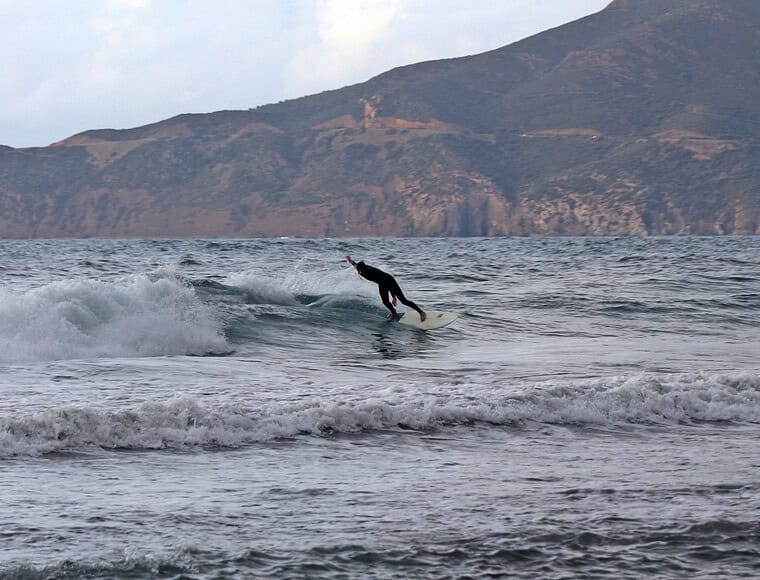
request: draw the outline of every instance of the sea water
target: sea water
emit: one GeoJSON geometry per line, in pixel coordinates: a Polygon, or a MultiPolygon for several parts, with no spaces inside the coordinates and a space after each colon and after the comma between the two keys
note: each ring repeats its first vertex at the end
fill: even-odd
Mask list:
{"type": "Polygon", "coordinates": [[[680,238],[134,240],[1,241],[0,253],[0,578],[435,578],[507,576],[517,578],[740,578],[760,575],[760,237],[680,238]],[[375,285],[358,277],[343,258],[347,254],[394,274],[408,297],[424,308],[457,312],[460,319],[448,327],[427,333],[388,322],[375,285]]]}

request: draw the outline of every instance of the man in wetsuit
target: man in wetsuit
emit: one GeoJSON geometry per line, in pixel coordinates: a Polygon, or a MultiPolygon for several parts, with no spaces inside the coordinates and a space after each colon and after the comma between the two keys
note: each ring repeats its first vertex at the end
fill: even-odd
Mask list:
{"type": "Polygon", "coordinates": [[[405,298],[405,297],[394,277],[387,273],[379,269],[367,265],[361,261],[357,263],[352,260],[350,256],[346,256],[346,260],[354,266],[360,276],[377,284],[379,288],[379,293],[383,303],[389,311],[388,319],[397,320],[399,317],[394,307],[397,299],[420,314],[420,321],[426,320],[426,313],[413,302],[405,298]],[[389,299],[389,293],[392,298],[392,305],[389,299]]]}

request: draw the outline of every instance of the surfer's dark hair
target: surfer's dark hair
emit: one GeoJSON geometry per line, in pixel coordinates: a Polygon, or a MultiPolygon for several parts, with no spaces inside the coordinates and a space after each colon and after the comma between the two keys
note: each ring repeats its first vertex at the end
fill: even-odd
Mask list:
{"type": "Polygon", "coordinates": [[[356,266],[357,270],[362,270],[366,268],[366,264],[362,261],[359,261],[356,266]]]}

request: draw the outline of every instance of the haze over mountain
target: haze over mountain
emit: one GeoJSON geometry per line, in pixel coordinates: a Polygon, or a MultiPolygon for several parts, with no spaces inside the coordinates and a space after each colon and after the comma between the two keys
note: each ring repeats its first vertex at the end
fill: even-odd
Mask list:
{"type": "Polygon", "coordinates": [[[545,235],[760,234],[760,3],[755,0],[615,0],[602,12],[485,54],[400,67],[358,85],[251,110],[180,116],[136,129],[87,131],[45,148],[0,148],[0,237],[183,236],[545,235]]]}

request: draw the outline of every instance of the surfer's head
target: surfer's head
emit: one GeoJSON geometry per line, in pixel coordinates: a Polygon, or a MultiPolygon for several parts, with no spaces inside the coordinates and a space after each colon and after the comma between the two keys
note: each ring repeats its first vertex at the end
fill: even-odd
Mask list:
{"type": "Polygon", "coordinates": [[[356,267],[357,271],[360,275],[365,271],[366,271],[366,264],[362,261],[361,261],[357,263],[356,267]]]}

